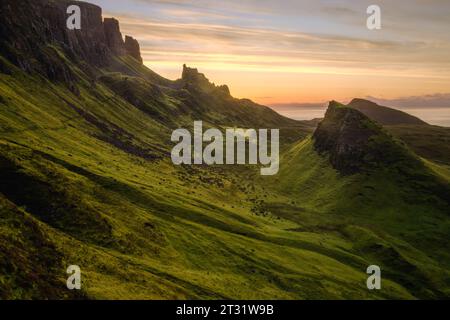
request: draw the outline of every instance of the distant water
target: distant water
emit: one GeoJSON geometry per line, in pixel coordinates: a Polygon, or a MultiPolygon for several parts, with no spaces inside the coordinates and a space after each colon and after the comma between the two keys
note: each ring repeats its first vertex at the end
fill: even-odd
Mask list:
{"type": "Polygon", "coordinates": [[[435,125],[441,126],[450,127],[450,108],[439,108],[435,107],[421,108],[420,107],[414,108],[403,108],[399,107],[397,109],[408,113],[417,117],[430,124],[435,125]]]}
{"type": "MultiPolygon", "coordinates": [[[[417,117],[430,124],[441,126],[450,127],[450,107],[446,108],[428,107],[410,107],[406,108],[402,107],[397,107],[396,109],[403,111],[417,117]]],[[[316,118],[321,118],[325,115],[326,107],[324,106],[303,106],[299,107],[293,106],[276,106],[272,109],[285,116],[297,120],[310,120],[316,118]]]]}

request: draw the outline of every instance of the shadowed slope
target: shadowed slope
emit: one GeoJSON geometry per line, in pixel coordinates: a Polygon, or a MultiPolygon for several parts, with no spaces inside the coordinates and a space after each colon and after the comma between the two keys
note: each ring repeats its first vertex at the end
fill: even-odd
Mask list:
{"type": "Polygon", "coordinates": [[[370,101],[362,99],[353,99],[347,106],[357,110],[361,112],[371,119],[383,125],[392,125],[407,124],[422,125],[426,123],[420,119],[402,111],[382,106],[370,101]]]}

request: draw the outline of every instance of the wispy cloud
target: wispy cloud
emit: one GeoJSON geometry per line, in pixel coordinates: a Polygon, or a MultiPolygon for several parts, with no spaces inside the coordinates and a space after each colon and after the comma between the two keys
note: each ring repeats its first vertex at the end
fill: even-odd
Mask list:
{"type": "Polygon", "coordinates": [[[441,52],[450,49],[449,44],[441,43],[430,44],[424,41],[409,41],[375,40],[338,35],[305,33],[297,31],[222,25],[224,24],[187,23],[169,22],[162,20],[148,21],[124,16],[120,17],[122,29],[138,38],[141,43],[146,61],[153,61],[157,58],[167,61],[176,57],[193,61],[240,64],[264,70],[275,70],[284,69],[311,72],[312,69],[323,68],[319,73],[336,73],[340,68],[342,74],[348,74],[360,69],[378,70],[384,74],[390,70],[397,76],[404,72],[413,77],[417,76],[437,78],[446,76],[443,72],[442,64],[446,64],[447,72],[450,68],[450,57],[441,52]],[[433,73],[431,63],[436,65],[433,73]]]}
{"type": "Polygon", "coordinates": [[[395,99],[385,99],[368,96],[367,98],[382,105],[397,107],[408,108],[426,107],[441,108],[450,108],[450,93],[439,93],[437,94],[432,94],[428,95],[418,96],[403,97],[395,99]]]}
{"type": "Polygon", "coordinates": [[[235,94],[257,99],[261,102],[278,102],[341,99],[345,97],[372,95],[391,97],[446,91],[450,86],[450,34],[444,30],[450,30],[450,2],[438,0],[425,1],[421,0],[376,1],[382,8],[383,29],[375,32],[369,31],[365,26],[367,6],[373,2],[368,0],[355,1],[347,0],[224,0],[91,0],[105,8],[105,15],[120,18],[122,31],[133,36],[140,41],[145,64],[171,78],[179,76],[181,65],[187,63],[198,67],[215,81],[228,83],[235,94]]]}

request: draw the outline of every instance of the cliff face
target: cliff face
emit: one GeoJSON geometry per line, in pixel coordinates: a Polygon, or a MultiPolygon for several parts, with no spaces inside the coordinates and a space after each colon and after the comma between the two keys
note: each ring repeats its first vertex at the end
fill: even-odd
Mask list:
{"type": "MultiPolygon", "coordinates": [[[[24,70],[50,73],[48,63],[58,61],[58,53],[44,53],[49,46],[58,45],[66,55],[75,60],[81,59],[95,66],[106,66],[113,55],[119,56],[129,54],[131,50],[127,50],[119,28],[119,22],[113,18],[102,20],[102,11],[100,7],[87,3],[75,1],[23,0],[19,2],[15,0],[2,0],[0,4],[0,10],[2,17],[0,25],[0,52],[15,64],[24,70]],[[81,10],[81,30],[69,30],[66,25],[66,21],[70,14],[66,14],[67,7],[74,4],[79,6],[81,10]]],[[[131,55],[141,62],[140,53],[135,44],[131,55]]]]}
{"type": "Polygon", "coordinates": [[[140,46],[137,40],[136,40],[130,36],[125,36],[125,47],[127,54],[128,54],[133,57],[137,60],[142,63],[143,61],[141,56],[140,47],[140,46]]]}
{"type": "Polygon", "coordinates": [[[118,55],[122,55],[126,54],[125,46],[124,43],[121,32],[120,33],[119,21],[113,18],[104,18],[104,32],[106,40],[106,44],[113,54],[118,55]]]}

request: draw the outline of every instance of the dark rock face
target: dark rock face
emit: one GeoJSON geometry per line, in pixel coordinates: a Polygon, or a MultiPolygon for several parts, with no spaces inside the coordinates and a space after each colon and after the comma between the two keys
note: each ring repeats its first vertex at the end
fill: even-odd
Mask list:
{"type": "Polygon", "coordinates": [[[209,81],[209,80],[204,74],[199,72],[198,69],[194,68],[187,67],[186,65],[183,65],[182,79],[181,80],[184,88],[191,91],[213,92],[223,97],[231,97],[229,87],[226,85],[217,86],[213,83],[209,81]]]}
{"type": "Polygon", "coordinates": [[[125,47],[127,54],[133,57],[138,61],[141,63],[143,63],[142,56],[141,58],[140,46],[137,40],[136,40],[130,36],[125,36],[125,47]]]}
{"type": "Polygon", "coordinates": [[[387,166],[394,167],[407,161],[412,165],[418,162],[409,154],[406,148],[396,141],[377,124],[362,113],[355,109],[347,107],[334,101],[331,101],[324,119],[319,125],[313,136],[315,149],[319,152],[328,154],[330,161],[334,168],[344,174],[353,174],[358,172],[365,171],[378,167],[387,166]]]}
{"type": "MultiPolygon", "coordinates": [[[[109,52],[105,37],[102,19],[102,8],[87,3],[83,3],[80,5],[81,11],[81,30],[68,30],[65,25],[67,16],[67,14],[64,14],[67,7],[60,2],[58,7],[53,7],[54,16],[60,18],[61,11],[63,11],[62,23],[62,30],[58,30],[63,33],[63,43],[68,45],[70,49],[83,59],[96,65],[104,65],[108,58],[109,52]]],[[[57,28],[61,28],[59,24],[57,28]]]]}
{"type": "Polygon", "coordinates": [[[216,89],[215,85],[210,82],[203,73],[198,72],[198,69],[194,68],[187,67],[186,65],[183,65],[182,78],[181,77],[182,87],[192,92],[210,92],[216,89]]]}
{"type": "Polygon", "coordinates": [[[111,50],[113,54],[120,56],[126,54],[125,46],[119,26],[119,21],[113,18],[104,18],[104,32],[107,44],[109,49],[111,50]]]}
{"type": "Polygon", "coordinates": [[[76,56],[91,63],[101,66],[107,58],[109,51],[105,39],[103,27],[101,8],[87,3],[68,1],[51,2],[46,0],[22,0],[20,4],[13,0],[5,0],[1,1],[2,20],[0,24],[0,32],[3,51],[7,57],[17,57],[16,64],[25,70],[34,69],[30,61],[42,48],[50,44],[58,44],[72,57],[76,56]],[[81,10],[81,30],[68,30],[66,26],[66,20],[68,16],[66,12],[67,8],[71,3],[79,6],[81,10]]]}
{"type": "MultiPolygon", "coordinates": [[[[52,53],[47,49],[51,47],[63,50],[64,54],[75,62],[82,60],[93,66],[106,66],[114,55],[127,55],[127,51],[119,29],[119,22],[114,19],[106,19],[103,23],[101,7],[83,2],[62,0],[58,1],[42,0],[1,0],[0,5],[1,18],[0,23],[0,53],[14,64],[27,72],[35,72],[46,75],[52,80],[71,81],[70,70],[61,70],[59,66],[54,67],[49,64],[53,63],[63,65],[61,56],[54,49],[52,53]],[[66,12],[69,5],[78,5],[81,10],[81,30],[69,30],[65,24],[69,16],[66,12]]],[[[134,57],[137,51],[133,51],[134,57]]]]}
{"type": "Polygon", "coordinates": [[[186,81],[184,82],[196,83],[200,82],[205,83],[209,83],[209,81],[205,76],[203,73],[199,73],[198,69],[187,67],[184,63],[183,67],[182,76],[182,80],[186,81]]]}
{"type": "Polygon", "coordinates": [[[217,88],[223,92],[223,93],[227,95],[231,95],[229,87],[226,85],[222,85],[217,88]]]}

